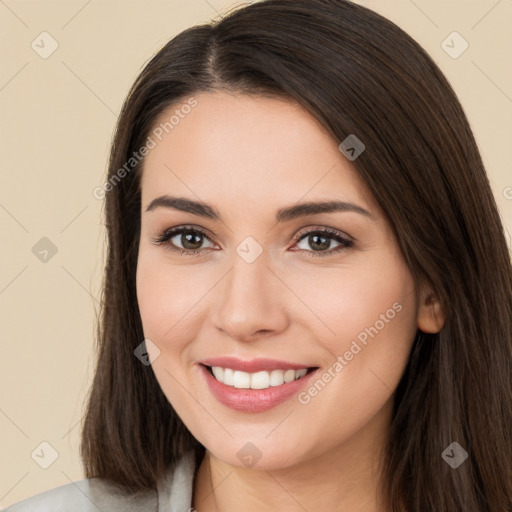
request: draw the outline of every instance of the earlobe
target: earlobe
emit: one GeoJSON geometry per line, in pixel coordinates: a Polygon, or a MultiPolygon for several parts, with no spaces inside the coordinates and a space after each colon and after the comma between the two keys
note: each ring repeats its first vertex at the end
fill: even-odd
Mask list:
{"type": "Polygon", "coordinates": [[[427,289],[426,293],[422,293],[420,297],[420,301],[418,309],[418,328],[425,333],[438,333],[443,328],[445,321],[445,316],[439,299],[436,293],[431,289],[427,289]]]}

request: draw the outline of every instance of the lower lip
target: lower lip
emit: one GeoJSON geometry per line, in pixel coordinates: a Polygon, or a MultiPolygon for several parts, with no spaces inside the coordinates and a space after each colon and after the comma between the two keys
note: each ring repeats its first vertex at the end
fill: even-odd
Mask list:
{"type": "Polygon", "coordinates": [[[219,402],[226,406],[238,411],[247,412],[262,412],[270,409],[280,404],[299,392],[310,380],[316,373],[317,369],[294,381],[277,386],[272,386],[266,389],[241,389],[226,385],[218,381],[208,370],[204,365],[199,364],[201,371],[205,377],[207,383],[211,392],[219,402]]]}

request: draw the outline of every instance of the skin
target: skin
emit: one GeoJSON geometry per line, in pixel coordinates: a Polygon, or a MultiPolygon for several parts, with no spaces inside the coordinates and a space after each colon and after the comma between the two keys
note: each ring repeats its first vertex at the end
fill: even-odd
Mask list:
{"type": "MultiPolygon", "coordinates": [[[[385,511],[377,496],[381,457],[388,431],[394,392],[403,373],[417,328],[436,333],[444,323],[437,299],[430,286],[417,287],[399,249],[388,220],[332,137],[313,116],[293,101],[217,92],[196,94],[197,105],[147,154],[141,181],[141,233],[137,272],[137,295],[145,334],[161,352],[151,365],[163,392],[191,432],[208,449],[194,482],[193,507],[200,512],[246,510],[318,510],[385,511]],[[302,404],[294,397],[265,412],[247,413],[229,409],[212,397],[196,362],[208,357],[232,355],[242,359],[265,357],[301,363],[327,371],[363,330],[375,324],[397,302],[402,308],[308,404],[302,404]],[[275,211],[302,201],[339,200],[352,202],[371,212],[372,217],[349,211],[316,214],[275,224],[275,211]],[[162,206],[146,212],[149,202],[165,193],[207,203],[221,214],[222,222],[162,206]],[[211,238],[199,238],[200,255],[180,254],[181,235],[174,236],[167,246],[151,243],[166,229],[185,225],[203,229],[211,238]],[[342,248],[334,238],[323,250],[310,243],[307,235],[297,242],[293,236],[314,228],[331,228],[354,241],[354,246],[342,248]],[[235,251],[248,235],[254,238],[264,252],[250,264],[235,251]],[[247,468],[236,455],[247,442],[254,443],[262,457],[253,468],[247,468]],[[179,252],[167,249],[173,241],[179,252]]],[[[170,118],[175,105],[159,118],[154,126],[170,118]]]]}

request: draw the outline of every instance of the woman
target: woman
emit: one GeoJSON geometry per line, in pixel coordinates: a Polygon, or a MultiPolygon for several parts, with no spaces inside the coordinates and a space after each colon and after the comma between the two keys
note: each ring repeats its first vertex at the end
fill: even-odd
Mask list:
{"type": "Polygon", "coordinates": [[[144,68],[126,99],[115,133],[107,182],[97,194],[105,197],[108,251],[97,367],[83,430],[82,455],[88,479],[26,500],[7,510],[77,510],[90,505],[102,510],[309,510],[477,512],[512,510],[512,275],[509,255],[496,205],[469,124],[451,87],[427,54],[398,27],[373,12],[344,0],[267,0],[234,11],[219,22],[190,28],[171,40],[144,68]]]}

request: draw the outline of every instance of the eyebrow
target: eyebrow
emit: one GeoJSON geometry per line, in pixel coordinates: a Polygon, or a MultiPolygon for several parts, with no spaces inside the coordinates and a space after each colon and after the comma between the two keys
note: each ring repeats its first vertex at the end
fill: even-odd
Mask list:
{"type": "MultiPolygon", "coordinates": [[[[374,215],[362,207],[353,203],[344,201],[322,201],[318,202],[311,202],[301,203],[288,207],[283,208],[278,210],[275,218],[278,223],[292,220],[298,218],[316,214],[338,212],[355,212],[375,220],[374,215]]],[[[209,205],[204,203],[181,197],[176,197],[167,195],[163,195],[152,200],[145,209],[148,212],[160,207],[174,209],[186,212],[206,218],[221,221],[222,219],[220,214],[216,209],[209,205]]]]}

